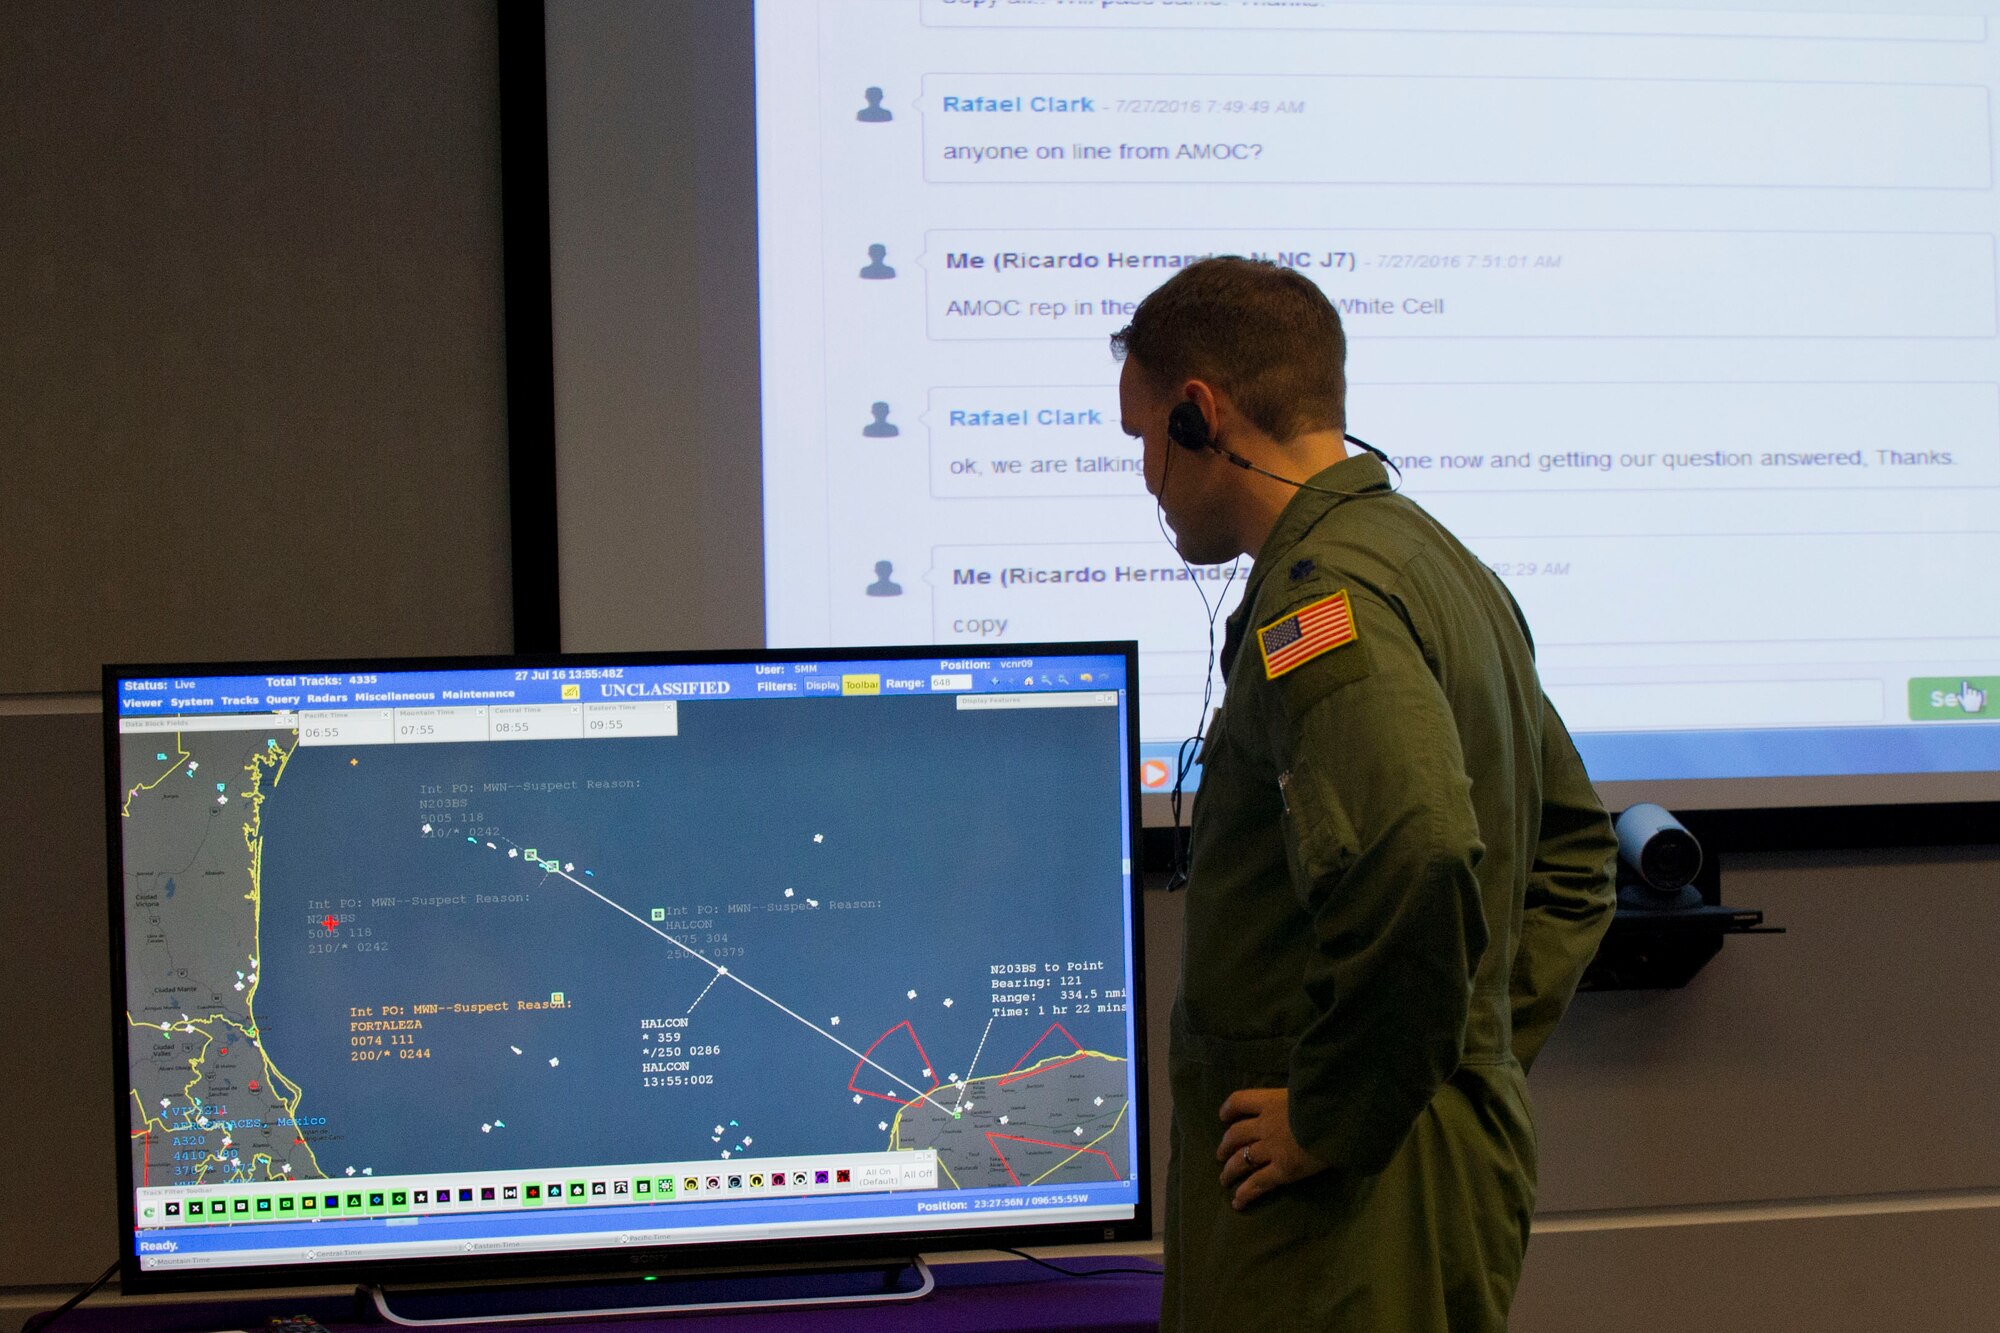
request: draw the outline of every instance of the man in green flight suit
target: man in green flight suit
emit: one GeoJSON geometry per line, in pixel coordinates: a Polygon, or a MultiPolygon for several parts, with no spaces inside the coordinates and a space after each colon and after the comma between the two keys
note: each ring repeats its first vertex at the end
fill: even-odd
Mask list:
{"type": "Polygon", "coordinates": [[[1187,561],[1209,565],[1254,552],[1254,567],[1222,648],[1226,707],[1208,724],[1189,864],[1185,952],[1168,1056],[1174,1096],[1163,1329],[1504,1330],[1527,1244],[1536,1180],[1535,1130],[1524,1075],[1564,1010],[1613,912],[1615,837],[1563,724],[1541,690],[1526,626],[1501,581],[1420,507],[1392,491],[1382,462],[1345,451],[1344,340],[1337,312],[1308,278],[1262,262],[1220,257],[1187,266],[1145,300],[1118,335],[1122,428],[1143,440],[1145,477],[1187,561]]]}

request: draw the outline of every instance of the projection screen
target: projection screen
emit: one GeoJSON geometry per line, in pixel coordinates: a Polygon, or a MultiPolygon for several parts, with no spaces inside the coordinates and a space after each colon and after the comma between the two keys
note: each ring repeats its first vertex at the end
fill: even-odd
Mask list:
{"type": "Polygon", "coordinates": [[[1534,627],[1542,672],[1608,801],[1709,809],[2000,800],[2000,327],[1996,327],[1993,5],[1914,15],[1872,5],[1545,5],[973,0],[795,0],[754,5],[561,4],[546,11],[559,539],[565,649],[940,643],[998,662],[1011,641],[1135,637],[1141,642],[1144,783],[1160,793],[1166,758],[1198,724],[1211,653],[1204,599],[1232,606],[1243,576],[1179,567],[1120,427],[1109,335],[1177,267],[1208,253],[1260,255],[1308,273],[1341,308],[1350,339],[1348,427],[1399,462],[1405,487],[1506,580],[1534,627]]]}

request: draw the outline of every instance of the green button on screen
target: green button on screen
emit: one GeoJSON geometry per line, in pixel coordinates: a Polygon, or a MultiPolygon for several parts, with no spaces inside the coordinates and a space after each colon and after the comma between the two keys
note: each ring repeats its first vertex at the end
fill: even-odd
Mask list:
{"type": "Polygon", "coordinates": [[[1909,714],[1912,720],[1968,721],[2000,719],[2000,676],[1949,676],[1913,678],[1909,681],[1909,714]]]}

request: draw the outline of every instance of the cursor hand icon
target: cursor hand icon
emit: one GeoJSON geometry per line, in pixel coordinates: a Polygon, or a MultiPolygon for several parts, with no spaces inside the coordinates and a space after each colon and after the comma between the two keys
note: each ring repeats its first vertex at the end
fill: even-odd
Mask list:
{"type": "Polygon", "coordinates": [[[1984,712],[1987,699],[1986,690],[1971,685],[1966,681],[1962,681],[1959,692],[1960,709],[1969,714],[1984,712]]]}

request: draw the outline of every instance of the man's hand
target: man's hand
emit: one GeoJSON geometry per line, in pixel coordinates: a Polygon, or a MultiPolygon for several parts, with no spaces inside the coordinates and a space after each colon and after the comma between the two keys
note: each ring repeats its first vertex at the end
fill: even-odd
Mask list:
{"type": "Polygon", "coordinates": [[[1242,1089],[1230,1096],[1220,1108],[1220,1118],[1228,1127],[1217,1150],[1216,1159],[1223,1163],[1220,1180],[1225,1189],[1235,1189],[1231,1206],[1240,1211],[1268,1192],[1325,1170],[1328,1164],[1302,1149],[1293,1137],[1288,1118],[1288,1090],[1281,1088],[1242,1089]]]}

